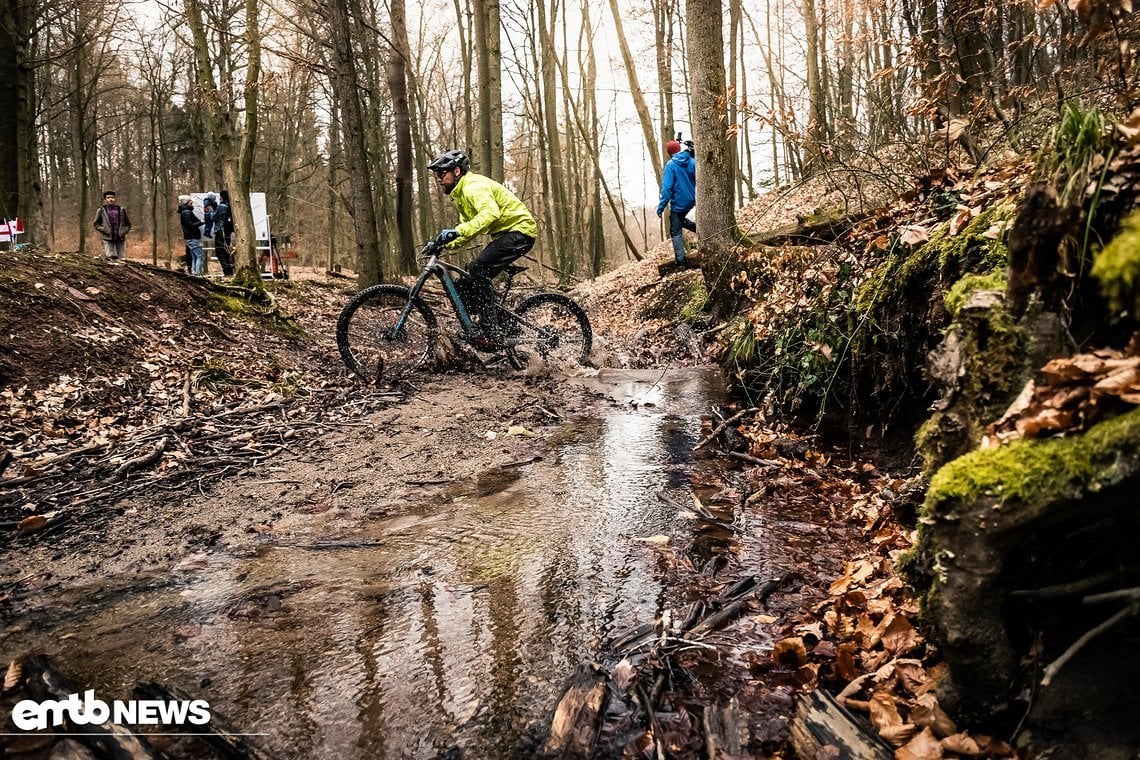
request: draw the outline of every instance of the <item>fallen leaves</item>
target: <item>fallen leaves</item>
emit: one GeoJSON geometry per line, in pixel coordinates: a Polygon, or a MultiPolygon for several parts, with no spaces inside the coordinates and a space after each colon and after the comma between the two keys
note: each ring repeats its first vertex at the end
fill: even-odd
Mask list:
{"type": "Polygon", "coordinates": [[[982,442],[982,447],[992,447],[1021,438],[1038,438],[1084,430],[1101,420],[1140,404],[1140,334],[1136,334],[1123,351],[1105,349],[1052,360],[1042,367],[1002,417],[988,427],[982,442]]]}
{"type": "Polygon", "coordinates": [[[14,690],[19,683],[22,676],[22,666],[19,660],[12,660],[7,667],[3,683],[2,689],[5,693],[14,690]]]}

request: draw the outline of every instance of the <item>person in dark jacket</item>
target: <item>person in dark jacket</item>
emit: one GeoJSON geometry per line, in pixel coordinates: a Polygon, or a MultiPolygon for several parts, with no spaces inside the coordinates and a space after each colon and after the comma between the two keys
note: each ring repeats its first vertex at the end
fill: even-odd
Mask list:
{"type": "Polygon", "coordinates": [[[187,251],[190,258],[191,273],[200,276],[205,274],[205,255],[200,240],[203,223],[194,212],[192,197],[188,195],[180,195],[178,199],[179,203],[177,211],[178,213],[187,251]]]}
{"type": "Polygon", "coordinates": [[[685,252],[682,234],[682,228],[696,233],[696,223],[686,217],[695,204],[695,188],[696,184],[695,159],[691,151],[683,149],[680,141],[672,140],[666,144],[666,150],[671,157],[664,170],[659,203],[656,210],[657,216],[661,217],[667,204],[670,208],[670,237],[672,241],[676,264],[683,264],[685,260],[685,252]]]}
{"type": "Polygon", "coordinates": [[[223,202],[219,203],[217,199],[213,194],[208,194],[203,201],[203,210],[205,221],[203,233],[206,238],[212,238],[214,242],[214,252],[222,268],[224,275],[229,276],[233,274],[234,270],[230,248],[230,236],[226,231],[229,220],[229,205],[223,202]]]}
{"type": "Polygon", "coordinates": [[[125,237],[130,231],[132,226],[125,207],[116,204],[116,191],[106,190],[103,194],[103,202],[94,221],[94,228],[101,234],[106,259],[113,263],[121,263],[125,258],[125,237]]]}

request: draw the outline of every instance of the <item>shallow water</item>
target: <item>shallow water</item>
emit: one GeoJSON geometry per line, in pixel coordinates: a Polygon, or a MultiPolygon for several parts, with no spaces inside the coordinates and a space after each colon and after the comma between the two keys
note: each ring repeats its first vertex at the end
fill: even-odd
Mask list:
{"type": "MultiPolygon", "coordinates": [[[[105,699],[126,699],[139,681],[158,680],[209,700],[211,710],[280,758],[432,758],[458,748],[466,758],[528,757],[540,746],[563,681],[608,639],[654,618],[665,600],[658,558],[647,537],[691,531],[693,524],[655,494],[665,489],[683,505],[700,429],[700,416],[723,401],[719,375],[694,369],[648,372],[608,372],[587,382],[615,400],[597,419],[566,424],[553,433],[552,457],[531,464],[487,471],[448,485],[397,517],[367,523],[348,540],[294,533],[288,543],[267,542],[243,557],[222,552],[187,558],[174,573],[127,578],[55,592],[53,606],[27,616],[6,632],[0,646],[9,657],[33,645],[53,655],[60,669],[105,699]]],[[[697,543],[710,553],[732,536],[710,534],[697,543]]]]}

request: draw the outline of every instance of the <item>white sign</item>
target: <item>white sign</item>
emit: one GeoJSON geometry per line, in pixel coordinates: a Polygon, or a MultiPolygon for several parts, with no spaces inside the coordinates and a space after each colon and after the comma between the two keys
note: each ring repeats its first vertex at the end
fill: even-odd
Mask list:
{"type": "MultiPolygon", "coordinates": [[[[265,241],[267,246],[270,238],[269,218],[267,208],[266,195],[262,192],[255,192],[249,194],[249,207],[252,212],[257,241],[265,241]]],[[[203,201],[207,196],[212,195],[220,201],[220,193],[213,191],[190,193],[193,203],[195,215],[204,222],[203,201]]],[[[231,205],[231,214],[234,212],[231,205]]]]}

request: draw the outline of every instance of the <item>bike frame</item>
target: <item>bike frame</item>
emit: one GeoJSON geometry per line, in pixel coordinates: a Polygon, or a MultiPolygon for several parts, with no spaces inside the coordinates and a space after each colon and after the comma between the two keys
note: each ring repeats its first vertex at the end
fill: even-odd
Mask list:
{"type": "Polygon", "coordinates": [[[397,333],[402,330],[411,311],[413,300],[419,296],[427,282],[433,276],[439,280],[464,330],[475,330],[475,323],[460,297],[454,281],[449,275],[449,271],[454,271],[466,276],[465,270],[442,261],[437,247],[429,243],[434,249],[426,260],[416,281],[409,291],[409,298],[394,327],[397,333]]]}
{"type": "MultiPolygon", "coordinates": [[[[439,280],[464,331],[474,332],[478,329],[470,313],[463,303],[450,272],[456,272],[463,276],[470,276],[466,270],[443,261],[440,254],[441,248],[432,241],[423,247],[422,252],[431,251],[426,260],[416,281],[409,290],[409,297],[396,322],[391,333],[397,335],[401,333],[413,308],[413,301],[420,295],[429,279],[433,277],[439,280]]],[[[499,301],[496,308],[511,314],[519,324],[538,330],[539,328],[505,308],[503,303],[514,275],[511,274],[505,290],[498,293],[499,301]]],[[[498,338],[503,347],[532,341],[498,338]]]]}

